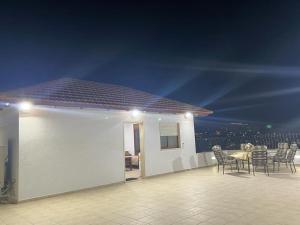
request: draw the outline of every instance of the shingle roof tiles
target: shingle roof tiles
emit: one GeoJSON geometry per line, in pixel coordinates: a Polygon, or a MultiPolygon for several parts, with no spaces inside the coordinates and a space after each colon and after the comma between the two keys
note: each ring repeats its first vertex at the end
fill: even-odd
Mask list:
{"type": "Polygon", "coordinates": [[[156,112],[183,113],[189,111],[196,115],[207,115],[212,113],[212,111],[199,107],[177,101],[167,98],[155,95],[149,93],[118,85],[95,82],[70,78],[62,78],[57,80],[51,81],[28,87],[0,93],[0,101],[11,101],[15,102],[23,100],[28,100],[32,101],[36,104],[56,106],[64,106],[85,107],[109,109],[117,109],[130,110],[134,108],[147,111],[156,112]]]}

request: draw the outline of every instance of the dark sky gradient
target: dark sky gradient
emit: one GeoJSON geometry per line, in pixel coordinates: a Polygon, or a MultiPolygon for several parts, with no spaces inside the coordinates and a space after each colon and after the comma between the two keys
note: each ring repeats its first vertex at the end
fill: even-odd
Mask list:
{"type": "Polygon", "coordinates": [[[58,1],[45,2],[11,1],[7,3],[0,2],[0,89],[3,90],[37,83],[66,76],[124,85],[173,98],[212,109],[216,113],[210,118],[220,121],[235,121],[272,123],[297,124],[300,118],[300,1],[202,1],[199,5],[188,3],[158,3],[151,1],[147,3],[111,2],[110,4],[73,1],[66,2],[58,1]]]}

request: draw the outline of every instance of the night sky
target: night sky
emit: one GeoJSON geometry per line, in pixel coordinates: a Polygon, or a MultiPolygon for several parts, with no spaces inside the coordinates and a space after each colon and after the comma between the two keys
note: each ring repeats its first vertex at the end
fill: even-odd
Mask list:
{"type": "Polygon", "coordinates": [[[181,4],[169,1],[165,4],[152,1],[145,3],[116,2],[110,1],[109,5],[100,1],[96,4],[86,1],[52,2],[40,1],[33,2],[25,1],[0,2],[0,89],[5,90],[55,79],[65,76],[124,85],[208,108],[216,112],[210,119],[218,121],[260,122],[264,124],[272,124],[281,123],[288,126],[300,123],[300,1],[267,1],[203,1],[198,5],[182,1],[181,4]]]}

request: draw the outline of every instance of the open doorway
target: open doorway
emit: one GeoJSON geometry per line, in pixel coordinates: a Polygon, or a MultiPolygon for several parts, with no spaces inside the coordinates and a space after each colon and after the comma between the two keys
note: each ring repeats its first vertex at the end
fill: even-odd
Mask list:
{"type": "Polygon", "coordinates": [[[141,177],[141,129],[141,124],[137,123],[131,123],[127,122],[129,123],[124,123],[124,144],[125,166],[125,175],[126,181],[135,180],[141,177]]]}

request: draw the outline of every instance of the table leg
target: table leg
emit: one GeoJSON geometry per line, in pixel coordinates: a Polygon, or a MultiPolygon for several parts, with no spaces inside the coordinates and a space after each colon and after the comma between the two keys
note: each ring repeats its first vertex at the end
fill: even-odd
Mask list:
{"type": "Polygon", "coordinates": [[[248,156],[248,172],[250,175],[250,160],[248,156]]]}

